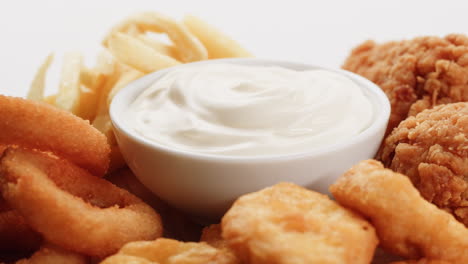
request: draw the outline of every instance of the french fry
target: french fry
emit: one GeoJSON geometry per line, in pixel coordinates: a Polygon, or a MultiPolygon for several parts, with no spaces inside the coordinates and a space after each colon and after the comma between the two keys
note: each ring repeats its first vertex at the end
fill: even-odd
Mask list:
{"type": "Polygon", "coordinates": [[[43,101],[49,104],[54,105],[55,105],[55,103],[56,95],[52,95],[48,96],[42,99],[42,101],[43,101]]]}
{"type": "Polygon", "coordinates": [[[115,137],[113,133],[112,123],[109,114],[105,113],[107,114],[103,114],[96,116],[96,117],[93,121],[92,125],[106,136],[110,145],[116,145],[115,137]]]}
{"type": "Polygon", "coordinates": [[[122,168],[126,166],[126,163],[121,153],[118,145],[117,144],[115,145],[111,145],[110,162],[109,166],[108,173],[115,171],[122,168]]]}
{"type": "Polygon", "coordinates": [[[89,69],[85,67],[84,66],[81,70],[80,75],[80,82],[87,87],[93,88],[96,87],[99,77],[101,74],[98,72],[94,70],[89,69]]]}
{"type": "Polygon", "coordinates": [[[94,71],[98,72],[105,75],[112,75],[114,72],[116,68],[116,64],[117,64],[116,60],[110,51],[106,49],[104,49],[97,55],[96,66],[94,67],[94,71]]]}
{"type": "Polygon", "coordinates": [[[104,40],[104,45],[109,45],[113,35],[119,32],[128,32],[129,28],[135,25],[143,32],[149,31],[159,33],[166,33],[175,45],[176,46],[182,62],[190,62],[208,59],[208,55],[206,49],[200,41],[182,24],[168,17],[158,13],[152,12],[144,12],[136,15],[122,22],[111,30],[110,34],[104,40]]]}
{"type": "Polygon", "coordinates": [[[141,72],[133,69],[129,69],[123,73],[118,81],[112,88],[108,94],[107,99],[107,107],[109,107],[112,100],[115,95],[124,87],[129,83],[132,81],[137,79],[145,75],[141,72]]]}
{"type": "Polygon", "coordinates": [[[45,82],[46,75],[53,58],[53,54],[48,56],[38,70],[32,83],[28,95],[29,99],[43,101],[71,112],[90,121],[92,125],[105,134],[112,149],[111,156],[111,167],[117,169],[125,165],[114,135],[112,124],[109,114],[109,107],[115,95],[130,82],[141,77],[147,73],[189,62],[203,60],[210,58],[237,57],[247,57],[251,55],[231,39],[216,29],[197,18],[188,15],[182,23],[171,18],[155,12],[144,12],[130,17],[111,29],[103,41],[104,49],[98,54],[95,66],[91,68],[84,67],[81,54],[74,52],[65,54],[62,69],[60,85],[58,93],[44,98],[45,82]],[[157,38],[161,34],[166,34],[171,43],[167,43],[157,38]]]}
{"type": "MultiPolygon", "coordinates": [[[[81,73],[80,80],[81,78],[80,100],[81,98],[80,104],[76,112],[77,115],[84,119],[89,120],[93,120],[96,115],[96,113],[98,106],[99,97],[101,93],[102,88],[109,76],[103,73],[99,70],[93,70],[86,68],[81,69],[81,73]]],[[[106,64],[104,71],[109,71],[106,64]]]]}
{"type": "Polygon", "coordinates": [[[165,68],[177,65],[180,63],[172,58],[156,51],[146,45],[139,40],[130,36],[119,33],[115,33],[109,40],[109,48],[112,53],[119,61],[132,67],[142,72],[147,73],[159,70],[165,68]]]}
{"type": "Polygon", "coordinates": [[[96,113],[96,109],[98,98],[98,91],[94,89],[96,88],[90,87],[88,87],[84,85],[80,85],[80,92],[79,99],[80,97],[80,102],[75,112],[76,115],[86,120],[92,120],[94,117],[96,113]]]}
{"type": "Polygon", "coordinates": [[[40,101],[44,99],[45,82],[46,78],[47,72],[53,60],[53,54],[49,54],[43,63],[39,68],[37,71],[35,76],[31,84],[31,86],[28,93],[27,98],[28,99],[36,101],[40,101]]]}
{"type": "Polygon", "coordinates": [[[251,53],[241,47],[239,43],[230,38],[225,34],[216,28],[197,17],[190,15],[186,15],[183,21],[184,25],[201,41],[208,51],[208,55],[210,59],[224,58],[243,57],[252,57],[251,53]]]}
{"type": "MultiPolygon", "coordinates": [[[[96,116],[93,122],[93,126],[96,119],[101,116],[108,115],[108,110],[107,99],[110,92],[120,79],[123,73],[131,69],[127,66],[116,62],[114,65],[114,69],[112,74],[107,77],[105,82],[99,89],[99,97],[96,108],[96,116]]],[[[99,122],[96,123],[99,124],[99,122]]]]}
{"type": "Polygon", "coordinates": [[[156,39],[150,37],[142,34],[137,36],[136,37],[148,46],[152,48],[156,51],[173,58],[177,60],[180,60],[179,55],[177,49],[174,45],[166,44],[156,39]]]}
{"type": "Polygon", "coordinates": [[[64,55],[64,59],[63,64],[59,89],[57,96],[55,100],[55,105],[58,107],[73,113],[76,114],[80,104],[81,85],[80,78],[80,74],[82,66],[82,55],[77,52],[69,52],[64,55]]]}

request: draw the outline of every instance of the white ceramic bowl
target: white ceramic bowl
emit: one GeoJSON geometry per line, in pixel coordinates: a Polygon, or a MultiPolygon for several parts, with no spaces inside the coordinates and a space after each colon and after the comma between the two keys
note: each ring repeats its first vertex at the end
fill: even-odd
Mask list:
{"type": "MultiPolygon", "coordinates": [[[[362,160],[374,157],[384,135],[390,113],[390,104],[384,93],[373,83],[353,73],[338,69],[333,71],[346,76],[358,84],[374,104],[374,122],[364,131],[350,140],[311,150],[302,154],[284,155],[273,157],[232,157],[190,152],[172,149],[160,144],[148,140],[135,132],[123,119],[123,114],[131,102],[152,83],[173,68],[155,72],[133,82],[119,92],[112,101],[110,112],[118,144],[125,159],[129,166],[143,184],[168,203],[195,216],[205,219],[220,217],[236,198],[243,194],[255,191],[282,181],[292,182],[323,193],[328,193],[328,186],[336,180],[340,175],[354,164],[362,160]]],[[[324,69],[323,67],[287,62],[259,59],[224,59],[206,61],[176,66],[182,67],[223,62],[243,65],[278,66],[299,70],[324,69]]]]}

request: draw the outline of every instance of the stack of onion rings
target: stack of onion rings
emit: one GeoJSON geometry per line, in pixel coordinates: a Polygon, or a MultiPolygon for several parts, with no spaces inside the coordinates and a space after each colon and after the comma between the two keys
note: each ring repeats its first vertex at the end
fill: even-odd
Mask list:
{"type": "MultiPolygon", "coordinates": [[[[162,236],[162,224],[159,215],[148,205],[134,195],[101,178],[106,172],[109,165],[110,148],[105,136],[87,122],[67,112],[45,104],[19,98],[0,96],[0,128],[1,132],[0,137],[0,252],[19,249],[32,251],[38,249],[42,240],[54,247],[79,254],[101,258],[116,252],[126,243],[139,240],[151,240],[162,236]],[[23,244],[15,244],[13,238],[18,238],[23,244]]],[[[20,261],[20,263],[36,263],[44,256],[42,248],[31,258],[20,261]]]]}

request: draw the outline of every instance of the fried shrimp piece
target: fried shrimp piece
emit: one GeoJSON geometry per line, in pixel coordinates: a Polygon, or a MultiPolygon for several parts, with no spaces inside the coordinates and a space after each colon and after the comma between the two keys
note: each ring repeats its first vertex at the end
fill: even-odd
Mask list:
{"type": "Polygon", "coordinates": [[[379,44],[372,41],[367,41],[355,48],[345,62],[343,68],[361,75],[378,84],[387,95],[391,103],[392,110],[387,132],[389,132],[409,115],[414,115],[423,110],[441,104],[468,101],[468,36],[452,34],[444,38],[434,37],[420,37],[410,40],[390,42],[379,44]]]}
{"type": "Polygon", "coordinates": [[[110,148],[104,135],[93,127],[88,122],[77,117],[70,113],[51,106],[47,104],[19,98],[4,96],[0,95],[0,144],[5,145],[18,145],[29,148],[33,148],[52,152],[71,161],[79,166],[88,170],[92,173],[98,176],[102,176],[108,170],[110,148]]]}
{"type": "Polygon", "coordinates": [[[280,183],[271,187],[249,194],[240,197],[222,219],[222,236],[240,259],[245,262],[258,264],[265,263],[273,264],[294,263],[320,263],[324,264],[333,263],[370,263],[378,241],[373,227],[359,215],[331,200],[325,195],[314,192],[290,183],[280,183]]]}
{"type": "Polygon", "coordinates": [[[29,150],[8,148],[0,161],[0,190],[4,198],[12,208],[18,211],[32,228],[43,235],[45,239],[66,249],[92,256],[102,257],[115,253],[127,242],[139,240],[151,240],[161,236],[162,232],[162,226],[159,215],[152,208],[130,193],[113,185],[105,180],[94,176],[82,169],[67,161],[48,154],[29,150]]]}
{"type": "Polygon", "coordinates": [[[468,263],[468,230],[451,215],[423,199],[407,177],[403,175],[384,168],[380,162],[373,160],[367,160],[359,163],[349,170],[330,187],[331,192],[339,203],[357,211],[368,217],[376,229],[380,242],[380,246],[394,254],[413,259],[424,257],[430,259],[436,259],[460,263],[468,263]]]}
{"type": "Polygon", "coordinates": [[[130,263],[155,264],[237,264],[233,260],[228,257],[221,251],[205,243],[186,242],[182,242],[175,240],[163,238],[160,238],[154,241],[141,241],[129,243],[122,247],[118,253],[104,260],[101,264],[126,264],[130,263]]]}
{"type": "Polygon", "coordinates": [[[211,225],[206,227],[202,230],[202,234],[200,240],[200,242],[204,242],[224,252],[225,255],[228,256],[233,259],[233,262],[237,262],[240,263],[240,262],[235,254],[229,247],[227,243],[222,237],[222,232],[221,225],[219,224],[213,224],[211,225]]]}
{"type": "Polygon", "coordinates": [[[426,200],[451,213],[468,228],[468,102],[438,106],[420,113],[414,117],[410,117],[402,122],[385,140],[380,153],[380,158],[386,167],[409,177],[412,182],[426,200]]]}
{"type": "Polygon", "coordinates": [[[62,249],[56,246],[50,245],[45,245],[39,250],[33,254],[30,258],[17,261],[16,264],[44,264],[48,263],[55,264],[88,264],[88,259],[84,256],[62,249]]]}

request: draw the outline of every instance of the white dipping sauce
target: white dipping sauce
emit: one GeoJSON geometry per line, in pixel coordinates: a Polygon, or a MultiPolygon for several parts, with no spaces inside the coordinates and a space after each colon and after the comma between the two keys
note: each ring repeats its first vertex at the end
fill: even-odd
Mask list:
{"type": "Polygon", "coordinates": [[[164,75],[138,97],[129,107],[127,119],[130,126],[145,138],[171,148],[193,152],[225,155],[230,156],[265,156],[301,153],[349,139],[366,129],[373,119],[373,105],[356,83],[344,76],[330,71],[322,70],[297,71],[279,67],[268,67],[227,64],[207,64],[173,70],[164,75]]]}

